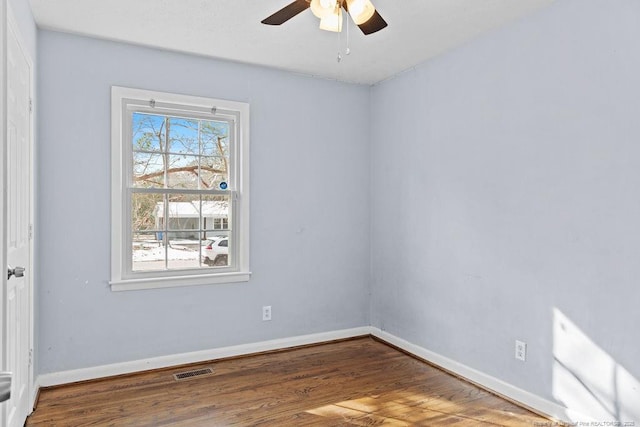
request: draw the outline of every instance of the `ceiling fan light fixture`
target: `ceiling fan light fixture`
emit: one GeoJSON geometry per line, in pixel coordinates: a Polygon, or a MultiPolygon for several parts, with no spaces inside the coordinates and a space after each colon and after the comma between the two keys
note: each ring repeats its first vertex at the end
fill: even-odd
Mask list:
{"type": "Polygon", "coordinates": [[[374,14],[376,10],[370,0],[347,0],[348,11],[356,25],[361,25],[368,21],[374,14]]]}
{"type": "Polygon", "coordinates": [[[342,30],[343,22],[342,12],[342,8],[351,15],[352,19],[365,36],[375,33],[389,26],[384,19],[376,10],[370,0],[293,0],[292,2],[263,20],[261,22],[266,25],[278,26],[286,22],[292,18],[311,8],[313,14],[321,20],[320,24],[320,28],[331,31],[339,32],[342,30]]]}
{"type": "Polygon", "coordinates": [[[342,30],[343,19],[342,14],[342,8],[335,8],[333,13],[321,18],[320,25],[320,29],[328,31],[337,32],[341,32],[342,30]]]}
{"type": "Polygon", "coordinates": [[[310,7],[313,14],[318,18],[322,19],[328,16],[333,14],[337,6],[337,0],[311,0],[310,7]]]}

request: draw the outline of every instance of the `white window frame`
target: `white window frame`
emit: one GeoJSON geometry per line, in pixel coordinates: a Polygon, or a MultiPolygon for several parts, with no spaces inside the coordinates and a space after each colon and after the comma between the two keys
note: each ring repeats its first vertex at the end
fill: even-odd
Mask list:
{"type": "Polygon", "coordinates": [[[111,113],[111,142],[112,146],[111,173],[111,275],[110,286],[113,291],[134,290],[249,281],[251,273],[249,267],[249,108],[248,103],[112,86],[111,113]],[[154,108],[162,115],[178,111],[202,118],[205,114],[231,117],[235,124],[235,139],[230,157],[232,162],[231,173],[236,175],[228,181],[236,185],[228,190],[232,200],[232,233],[234,253],[229,255],[233,261],[231,266],[223,268],[210,268],[140,272],[132,270],[131,263],[132,246],[128,194],[132,175],[131,166],[132,153],[131,128],[131,113],[142,108],[154,108]]]}

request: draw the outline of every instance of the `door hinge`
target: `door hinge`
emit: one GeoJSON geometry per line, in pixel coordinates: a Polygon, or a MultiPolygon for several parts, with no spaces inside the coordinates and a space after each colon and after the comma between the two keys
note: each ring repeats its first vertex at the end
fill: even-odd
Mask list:
{"type": "Polygon", "coordinates": [[[28,239],[31,240],[33,239],[33,226],[31,223],[28,228],[28,239]]]}
{"type": "Polygon", "coordinates": [[[33,99],[31,98],[29,98],[29,112],[32,113],[33,111],[33,99]]]}
{"type": "Polygon", "coordinates": [[[29,349],[29,366],[32,366],[33,360],[33,349],[29,349]]]}

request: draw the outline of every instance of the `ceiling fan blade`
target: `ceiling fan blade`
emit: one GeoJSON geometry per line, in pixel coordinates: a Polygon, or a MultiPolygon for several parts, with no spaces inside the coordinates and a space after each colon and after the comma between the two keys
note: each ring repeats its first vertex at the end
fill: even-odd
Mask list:
{"type": "Polygon", "coordinates": [[[368,35],[376,32],[388,26],[388,24],[376,10],[371,18],[362,24],[358,26],[365,35],[368,35]]]}
{"type": "Polygon", "coordinates": [[[305,10],[310,7],[310,2],[306,0],[296,0],[291,3],[262,21],[260,21],[264,24],[271,25],[280,25],[299,14],[305,10]]]}

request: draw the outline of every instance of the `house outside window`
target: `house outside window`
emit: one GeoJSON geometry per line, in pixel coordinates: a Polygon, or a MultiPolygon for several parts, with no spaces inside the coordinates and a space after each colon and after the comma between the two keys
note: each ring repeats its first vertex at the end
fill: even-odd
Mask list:
{"type": "Polygon", "coordinates": [[[111,286],[113,290],[122,290],[243,281],[249,280],[249,106],[245,103],[118,87],[112,87],[112,271],[111,286]],[[218,245],[224,240],[225,247],[218,245]],[[213,245],[218,251],[211,251],[213,245]]]}

